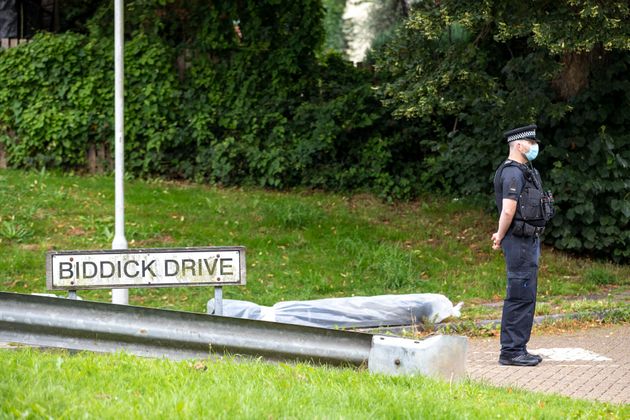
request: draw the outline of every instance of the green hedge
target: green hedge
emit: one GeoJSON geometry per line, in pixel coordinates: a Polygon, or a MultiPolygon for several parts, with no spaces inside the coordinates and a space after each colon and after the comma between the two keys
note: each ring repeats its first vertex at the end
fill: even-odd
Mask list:
{"type": "MultiPolygon", "coordinates": [[[[0,120],[4,129],[0,135],[0,139],[7,147],[9,165],[26,168],[53,167],[79,169],[85,167],[88,147],[94,145],[113,142],[113,43],[105,39],[90,39],[83,35],[67,33],[59,35],[43,34],[35,37],[31,43],[2,52],[0,56],[0,120]]],[[[126,55],[134,58],[126,60],[126,165],[132,173],[143,174],[159,171],[163,144],[168,142],[175,132],[173,122],[178,100],[176,77],[170,70],[173,60],[168,48],[157,38],[139,35],[126,42],[126,55]]]]}
{"type": "MultiPolygon", "coordinates": [[[[217,4],[208,10],[206,2],[145,1],[128,3],[125,57],[126,120],[125,125],[126,168],[132,176],[160,175],[228,185],[250,184],[278,188],[301,186],[341,190],[360,189],[372,191],[384,197],[413,197],[418,191],[419,150],[412,140],[419,130],[392,119],[378,101],[372,88],[374,74],[369,68],[357,69],[334,52],[315,57],[322,43],[322,8],[319,1],[255,1],[217,4]]],[[[45,167],[81,170],[86,167],[86,154],[90,145],[113,142],[113,83],[112,2],[105,2],[85,26],[87,33],[41,34],[29,44],[0,53],[0,139],[7,147],[10,165],[17,167],[45,167]]]]}

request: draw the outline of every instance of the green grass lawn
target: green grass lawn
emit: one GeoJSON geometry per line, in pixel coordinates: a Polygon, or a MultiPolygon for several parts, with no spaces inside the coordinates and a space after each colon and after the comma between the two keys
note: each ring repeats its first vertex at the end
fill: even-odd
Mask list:
{"type": "Polygon", "coordinates": [[[354,419],[389,418],[431,419],[448,418],[486,419],[491,418],[593,418],[622,419],[630,417],[630,406],[625,406],[583,401],[508,388],[504,389],[467,381],[452,384],[423,377],[398,377],[370,374],[365,370],[319,367],[303,364],[274,364],[257,361],[234,362],[230,360],[185,362],[138,358],[124,354],[98,355],[87,353],[43,352],[27,349],[0,351],[0,367],[3,379],[0,383],[0,417],[17,418],[192,418],[239,418],[350,418],[354,419]]]}
{"type": "MultiPolygon", "coordinates": [[[[394,293],[443,293],[453,301],[465,300],[463,319],[496,317],[496,308],[481,304],[500,301],[504,292],[504,266],[501,254],[492,251],[490,237],[495,227],[495,216],[464,200],[428,198],[409,203],[386,204],[368,195],[343,195],[309,191],[275,192],[252,188],[229,189],[171,182],[129,180],[126,185],[126,234],[130,248],[246,245],[247,249],[247,286],[224,288],[225,298],[244,299],[267,305],[283,300],[394,293]]],[[[26,350],[0,350],[0,417],[57,418],[95,417],[164,418],[491,418],[629,418],[629,407],[580,401],[469,382],[453,384],[420,377],[388,377],[350,369],[234,361],[177,362],[136,358],[125,354],[99,355],[86,353],[44,352],[26,350]]],[[[113,233],[113,179],[6,170],[0,172],[0,290],[25,293],[45,292],[45,257],[47,250],[110,249],[113,233]]],[[[627,305],[627,299],[567,300],[571,296],[627,289],[630,284],[630,267],[578,258],[545,247],[541,263],[539,293],[542,313],[627,305]]],[[[202,312],[213,293],[211,287],[131,289],[130,304],[202,312]]],[[[111,301],[109,290],[79,292],[84,299],[111,301]]]]}
{"type": "MultiPolygon", "coordinates": [[[[496,217],[463,200],[423,199],[410,203],[386,204],[368,195],[347,196],[310,191],[276,192],[250,188],[228,189],[170,182],[129,180],[126,184],[126,235],[130,248],[243,245],[247,247],[247,286],[224,288],[224,298],[249,300],[266,306],[282,300],[299,300],[340,296],[435,292],[444,294],[454,302],[464,300],[466,308],[479,302],[500,301],[504,293],[504,265],[502,255],[491,250],[490,237],[495,228],[496,217]]],[[[29,293],[45,291],[45,255],[48,250],[111,249],[114,220],[113,177],[88,177],[8,170],[2,170],[0,178],[0,290],[29,293]]],[[[630,267],[576,257],[545,247],[541,261],[539,280],[539,297],[541,301],[564,295],[581,295],[598,292],[606,285],[628,286],[630,282],[630,267]]],[[[211,287],[136,289],[130,291],[130,304],[203,312],[207,301],[213,294],[211,287]]],[[[79,292],[84,299],[110,301],[109,290],[79,292]]]]}

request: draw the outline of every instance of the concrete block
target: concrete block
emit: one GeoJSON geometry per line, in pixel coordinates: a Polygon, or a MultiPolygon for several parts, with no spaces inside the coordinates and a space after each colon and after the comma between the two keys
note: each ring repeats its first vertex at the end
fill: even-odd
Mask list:
{"type": "Polygon", "coordinates": [[[416,340],[376,335],[373,337],[368,362],[369,372],[396,375],[422,375],[440,378],[446,380],[458,380],[464,378],[466,371],[465,367],[468,342],[467,337],[459,336],[438,335],[422,340],[416,340]]]}

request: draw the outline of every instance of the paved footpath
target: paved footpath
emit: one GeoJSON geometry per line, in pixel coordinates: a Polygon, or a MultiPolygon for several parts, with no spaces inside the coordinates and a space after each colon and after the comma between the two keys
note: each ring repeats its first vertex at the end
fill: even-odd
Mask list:
{"type": "Polygon", "coordinates": [[[484,381],[497,386],[511,386],[533,391],[558,394],[578,398],[621,404],[630,404],[630,325],[618,325],[605,327],[592,328],[556,335],[532,335],[527,349],[532,353],[539,354],[544,358],[542,363],[535,367],[523,367],[503,366],[498,364],[499,351],[500,347],[499,338],[478,338],[469,339],[467,371],[471,379],[484,381]]]}

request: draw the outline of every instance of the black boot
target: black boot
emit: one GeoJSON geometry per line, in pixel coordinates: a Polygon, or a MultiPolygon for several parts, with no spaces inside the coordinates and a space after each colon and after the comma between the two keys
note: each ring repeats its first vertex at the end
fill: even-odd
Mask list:
{"type": "Polygon", "coordinates": [[[525,353],[538,359],[540,363],[543,359],[540,355],[529,353],[526,347],[524,350],[525,353]]]}
{"type": "Polygon", "coordinates": [[[524,353],[516,356],[508,357],[510,356],[501,356],[499,359],[499,363],[502,365],[525,366],[535,366],[539,364],[541,360],[537,357],[528,353],[524,353]]]}

